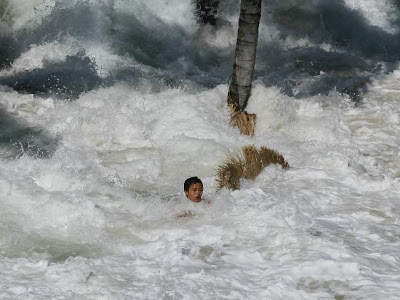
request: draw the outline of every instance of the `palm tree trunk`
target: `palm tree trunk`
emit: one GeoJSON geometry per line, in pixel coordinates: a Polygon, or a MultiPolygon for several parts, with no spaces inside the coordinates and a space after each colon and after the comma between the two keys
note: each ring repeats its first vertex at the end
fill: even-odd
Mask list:
{"type": "Polygon", "coordinates": [[[228,99],[228,103],[233,105],[240,110],[244,110],[250,96],[256,56],[256,51],[258,39],[258,31],[261,13],[261,0],[241,0],[239,24],[237,41],[235,53],[235,59],[232,78],[229,89],[228,99]]]}

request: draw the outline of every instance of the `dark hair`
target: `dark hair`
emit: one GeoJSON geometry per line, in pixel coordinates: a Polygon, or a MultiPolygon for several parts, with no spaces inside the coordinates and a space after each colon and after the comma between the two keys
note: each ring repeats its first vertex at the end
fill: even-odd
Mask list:
{"type": "Polygon", "coordinates": [[[200,183],[202,185],[203,185],[202,181],[197,177],[191,177],[187,179],[186,179],[184,183],[184,191],[188,191],[191,185],[193,184],[200,183]]]}

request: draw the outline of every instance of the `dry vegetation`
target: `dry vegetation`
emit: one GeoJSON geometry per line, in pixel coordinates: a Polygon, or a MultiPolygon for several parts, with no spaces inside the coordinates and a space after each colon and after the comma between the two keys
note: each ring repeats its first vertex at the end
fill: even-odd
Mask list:
{"type": "Polygon", "coordinates": [[[243,110],[238,109],[235,104],[231,103],[229,105],[231,112],[231,116],[230,123],[234,126],[238,128],[241,133],[249,136],[253,136],[254,134],[256,123],[256,115],[254,114],[249,114],[243,110]]]}
{"type": "Polygon", "coordinates": [[[270,164],[280,164],[285,169],[289,167],[289,165],[281,154],[274,150],[264,147],[258,149],[253,145],[243,146],[242,151],[237,151],[234,155],[230,155],[223,164],[218,167],[217,172],[217,185],[218,189],[225,188],[233,190],[236,190],[240,188],[240,179],[242,178],[254,180],[262,170],[264,168],[270,164]]]}
{"type": "Polygon", "coordinates": [[[242,148],[242,158],[241,162],[243,165],[243,177],[247,179],[254,180],[261,171],[262,169],[262,162],[261,157],[257,148],[253,145],[249,145],[242,148]]]}
{"type": "Polygon", "coordinates": [[[264,167],[270,164],[280,164],[285,170],[289,167],[288,163],[280,153],[276,151],[263,146],[262,146],[259,151],[260,156],[264,167]]]}

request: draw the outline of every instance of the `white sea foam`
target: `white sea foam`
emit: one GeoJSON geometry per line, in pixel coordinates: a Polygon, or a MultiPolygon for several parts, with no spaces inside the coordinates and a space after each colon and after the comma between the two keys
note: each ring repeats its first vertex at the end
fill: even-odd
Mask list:
{"type": "MultiPolygon", "coordinates": [[[[226,295],[233,298],[256,298],[260,296],[293,299],[300,297],[315,298],[343,295],[347,296],[392,295],[400,288],[392,268],[398,265],[396,240],[399,208],[397,204],[399,193],[398,179],[375,176],[377,165],[369,165],[357,147],[368,136],[359,131],[351,131],[352,118],[371,102],[366,98],[362,107],[355,107],[347,98],[334,94],[328,97],[319,96],[306,101],[289,99],[275,89],[256,85],[248,108],[266,105],[259,113],[256,135],[253,139],[242,136],[228,125],[229,114],[225,105],[226,85],[198,94],[177,90],[145,94],[123,85],[91,92],[72,102],[45,106],[48,116],[45,126],[52,134],[62,136],[58,151],[47,161],[23,157],[17,161],[2,161],[2,210],[6,220],[13,221],[16,239],[32,232],[37,240],[51,239],[55,245],[69,245],[76,257],[59,263],[54,256],[64,251],[51,249],[36,256],[17,252],[26,249],[17,244],[13,258],[2,259],[2,267],[5,298],[46,295],[67,295],[92,299],[99,297],[123,298],[136,297],[152,298],[167,297],[211,298],[226,295]],[[236,146],[250,143],[270,146],[282,152],[294,168],[286,172],[278,168],[267,168],[255,182],[244,181],[242,190],[214,192],[215,166],[236,146]],[[182,180],[195,173],[204,179],[207,196],[215,201],[211,207],[188,206],[180,194],[182,180]],[[173,218],[189,208],[197,214],[192,218],[173,218]],[[94,258],[87,254],[86,244],[92,245],[94,258]],[[22,276],[33,278],[28,286],[22,282],[22,276]],[[102,256],[103,251],[111,251],[112,255],[102,256]],[[12,265],[18,269],[10,273],[12,265]]],[[[33,110],[24,113],[25,121],[41,117],[33,110]]],[[[380,102],[380,110],[384,112],[391,101],[380,102]]],[[[390,166],[380,165],[384,171],[390,166]]]]}
{"type": "Polygon", "coordinates": [[[386,31],[390,33],[396,33],[400,29],[393,26],[393,20],[395,23],[398,21],[398,17],[395,11],[395,4],[390,1],[368,0],[368,1],[353,0],[345,0],[346,4],[351,8],[355,10],[360,11],[373,26],[378,26],[386,31]]]}
{"type": "Polygon", "coordinates": [[[57,2],[54,0],[30,1],[16,0],[10,1],[4,1],[4,5],[6,5],[6,13],[9,17],[10,23],[12,29],[17,30],[29,27],[34,27],[40,25],[43,19],[50,15],[56,3],[57,2]]]}
{"type": "Polygon", "coordinates": [[[49,43],[38,45],[30,45],[29,50],[24,53],[17,59],[13,63],[12,67],[0,73],[1,76],[13,75],[15,73],[34,70],[43,68],[44,63],[48,63],[61,62],[65,61],[67,55],[76,55],[80,51],[84,49],[83,47],[79,47],[79,43],[72,38],[68,40],[68,43],[63,43],[57,42],[53,43],[49,43]]]}

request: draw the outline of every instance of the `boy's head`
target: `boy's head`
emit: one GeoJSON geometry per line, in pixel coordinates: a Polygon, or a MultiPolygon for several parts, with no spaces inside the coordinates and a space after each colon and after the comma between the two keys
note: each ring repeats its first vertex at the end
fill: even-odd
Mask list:
{"type": "Polygon", "coordinates": [[[200,202],[201,200],[202,195],[203,191],[203,185],[201,180],[197,177],[189,177],[184,183],[184,191],[187,198],[194,202],[200,202]]]}

